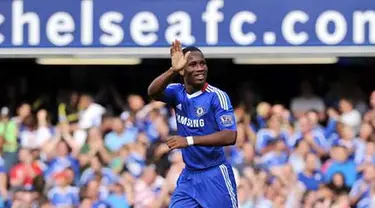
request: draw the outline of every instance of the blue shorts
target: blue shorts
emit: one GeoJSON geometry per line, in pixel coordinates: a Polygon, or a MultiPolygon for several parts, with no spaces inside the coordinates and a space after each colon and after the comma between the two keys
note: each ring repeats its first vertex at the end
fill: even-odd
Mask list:
{"type": "Polygon", "coordinates": [[[201,171],[189,171],[185,169],[182,172],[177,182],[177,186],[172,196],[171,202],[169,206],[171,208],[238,208],[237,197],[237,190],[233,171],[231,165],[223,164],[207,170],[201,171]]]}

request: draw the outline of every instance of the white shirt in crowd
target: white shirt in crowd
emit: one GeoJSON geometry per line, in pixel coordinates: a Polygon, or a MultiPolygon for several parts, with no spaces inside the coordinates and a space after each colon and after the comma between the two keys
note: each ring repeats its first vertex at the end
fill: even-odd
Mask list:
{"type": "Polygon", "coordinates": [[[79,127],[80,128],[73,132],[73,137],[76,143],[79,147],[82,147],[85,142],[87,138],[87,133],[86,129],[88,129],[94,127],[99,127],[101,123],[102,119],[102,117],[105,112],[106,111],[104,107],[98,104],[94,103],[91,103],[88,108],[80,112],[78,125],[79,127]]]}
{"type": "Polygon", "coordinates": [[[98,104],[94,103],[93,103],[89,105],[89,107],[81,112],[79,118],[79,122],[78,124],[81,129],[88,129],[94,127],[99,127],[100,123],[101,125],[102,116],[105,112],[105,108],[98,104]]]}
{"type": "Polygon", "coordinates": [[[341,118],[341,122],[349,126],[351,126],[356,134],[359,133],[361,122],[361,114],[355,109],[351,110],[353,111],[347,112],[342,114],[340,120],[341,118]]]}
{"type": "Polygon", "coordinates": [[[27,130],[22,131],[20,134],[21,146],[24,148],[31,148],[31,149],[35,148],[39,148],[52,137],[52,134],[50,130],[46,127],[39,127],[38,129],[33,131],[27,130]]]}

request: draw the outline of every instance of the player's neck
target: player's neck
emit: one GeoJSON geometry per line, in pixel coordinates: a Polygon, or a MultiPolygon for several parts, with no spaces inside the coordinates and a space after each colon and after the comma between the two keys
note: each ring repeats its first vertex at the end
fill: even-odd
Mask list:
{"type": "Polygon", "coordinates": [[[187,84],[185,84],[185,88],[187,93],[190,94],[192,94],[198,91],[201,91],[203,89],[204,85],[203,83],[203,85],[195,86],[187,84]]]}

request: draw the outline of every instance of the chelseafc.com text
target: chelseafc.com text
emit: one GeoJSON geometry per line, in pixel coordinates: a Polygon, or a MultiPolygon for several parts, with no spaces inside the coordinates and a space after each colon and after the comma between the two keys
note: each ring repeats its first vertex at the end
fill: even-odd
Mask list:
{"type": "Polygon", "coordinates": [[[170,43],[177,38],[185,45],[197,44],[197,29],[193,30],[195,22],[191,19],[198,19],[203,28],[199,35],[206,45],[217,45],[221,39],[220,29],[227,29],[232,43],[241,46],[250,46],[257,42],[264,45],[275,45],[279,40],[294,46],[306,44],[312,37],[322,45],[334,45],[339,44],[350,35],[350,42],[358,45],[366,43],[375,44],[375,10],[355,11],[348,17],[335,10],[322,11],[318,16],[313,18],[306,11],[300,10],[289,11],[282,19],[280,24],[272,31],[252,31],[251,28],[257,24],[259,16],[251,11],[245,10],[227,16],[221,11],[225,7],[224,0],[208,1],[204,11],[199,18],[195,17],[185,11],[179,10],[162,17],[151,11],[140,11],[129,19],[125,18],[123,13],[116,11],[108,11],[101,14],[94,14],[95,1],[85,0],[80,1],[80,15],[73,15],[66,11],[58,11],[42,17],[31,9],[25,10],[23,1],[16,0],[12,1],[11,15],[6,16],[0,12],[0,47],[5,44],[13,46],[40,46],[41,40],[47,40],[51,46],[68,46],[72,44],[87,46],[97,45],[104,46],[118,46],[129,42],[139,46],[151,46],[157,43],[170,43]],[[3,28],[5,24],[10,25],[10,32],[6,33],[3,28]],[[308,29],[301,27],[308,24],[308,29]]]}

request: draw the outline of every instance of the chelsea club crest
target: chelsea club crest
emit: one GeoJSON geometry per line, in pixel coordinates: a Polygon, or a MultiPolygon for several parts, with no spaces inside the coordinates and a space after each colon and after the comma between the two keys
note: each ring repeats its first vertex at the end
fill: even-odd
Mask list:
{"type": "Polygon", "coordinates": [[[197,117],[200,117],[206,113],[205,109],[202,107],[196,107],[196,111],[195,112],[197,117]]]}

